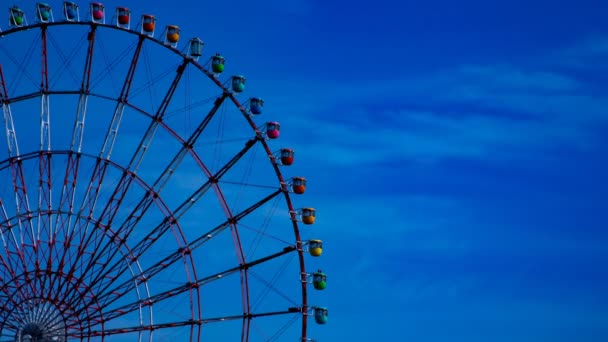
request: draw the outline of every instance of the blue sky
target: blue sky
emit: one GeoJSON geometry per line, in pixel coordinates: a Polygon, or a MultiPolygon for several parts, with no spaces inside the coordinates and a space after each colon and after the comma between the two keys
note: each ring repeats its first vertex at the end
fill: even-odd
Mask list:
{"type": "Polygon", "coordinates": [[[136,13],[154,13],[162,24],[179,24],[184,35],[202,37],[207,55],[219,50],[227,59],[227,67],[247,76],[250,93],[266,99],[266,115],[282,123],[281,142],[296,148],[295,173],[308,177],[308,192],[296,200],[318,209],[318,224],[305,228],[307,237],[323,239],[326,247],[322,259],[310,260],[310,270],[321,267],[330,277],[327,291],[311,293],[312,304],[330,308],[330,324],[310,327],[310,336],[320,341],[570,341],[605,341],[608,337],[608,279],[607,184],[603,181],[608,171],[608,75],[608,3],[601,1],[424,1],[390,1],[362,2],[293,0],[237,1],[228,3],[172,2],[123,3],[106,1],[106,6],[127,5],[136,13]]]}

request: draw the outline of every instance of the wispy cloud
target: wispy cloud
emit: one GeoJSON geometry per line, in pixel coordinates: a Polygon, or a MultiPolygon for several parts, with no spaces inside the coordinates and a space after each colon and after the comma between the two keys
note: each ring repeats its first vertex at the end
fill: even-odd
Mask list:
{"type": "Polygon", "coordinates": [[[437,161],[446,158],[482,158],[490,160],[520,158],[536,152],[542,153],[551,148],[565,146],[584,148],[595,145],[598,140],[597,126],[608,123],[608,98],[589,95],[590,85],[581,79],[553,71],[531,70],[513,65],[464,65],[450,69],[407,79],[372,82],[365,81],[336,84],[305,83],[298,86],[302,91],[294,100],[294,94],[277,94],[273,107],[285,116],[282,120],[293,128],[289,134],[306,140],[305,149],[325,152],[328,162],[344,165],[364,164],[399,158],[422,161],[437,161]]]}

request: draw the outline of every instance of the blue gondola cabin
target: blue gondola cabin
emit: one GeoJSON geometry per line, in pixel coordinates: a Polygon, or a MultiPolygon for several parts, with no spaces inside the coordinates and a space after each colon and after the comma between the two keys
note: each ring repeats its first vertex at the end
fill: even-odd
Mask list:
{"type": "Polygon", "coordinates": [[[262,99],[258,98],[251,98],[249,102],[250,110],[251,114],[258,115],[262,113],[262,108],[264,104],[264,102],[262,99]]]}
{"type": "Polygon", "coordinates": [[[64,2],[63,7],[63,12],[65,19],[66,20],[71,22],[74,21],[79,21],[79,17],[78,6],[76,3],[70,2],[64,2]]]}

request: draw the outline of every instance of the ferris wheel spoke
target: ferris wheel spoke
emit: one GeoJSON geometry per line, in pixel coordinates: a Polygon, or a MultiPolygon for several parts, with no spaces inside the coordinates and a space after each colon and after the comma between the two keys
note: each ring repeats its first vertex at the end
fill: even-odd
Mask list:
{"type": "Polygon", "coordinates": [[[179,83],[190,60],[185,58],[184,61],[178,66],[176,74],[156,113],[130,162],[127,168],[136,172],[140,165],[159,126],[159,122],[163,120],[163,118],[176,90],[179,83]]]}
{"type": "MultiPolygon", "coordinates": [[[[5,80],[1,65],[0,66],[0,80],[2,84],[2,88],[0,94],[0,101],[2,105],[7,141],[9,161],[11,175],[15,197],[15,208],[18,218],[19,234],[19,238],[21,245],[26,246],[36,247],[37,243],[31,220],[31,213],[22,163],[20,156],[17,138],[5,80]]],[[[23,263],[23,267],[26,268],[28,263],[36,259],[32,252],[29,248],[23,248],[23,250],[18,250],[23,263]],[[27,253],[23,251],[27,249],[27,253]]],[[[26,281],[31,281],[26,276],[26,281]]]]}
{"type": "MultiPolygon", "coordinates": [[[[172,211],[173,215],[170,219],[166,218],[140,241],[132,248],[133,252],[136,257],[141,255],[159,238],[172,227],[179,218],[187,212],[202,195],[228,171],[230,167],[236,163],[255,143],[259,139],[257,137],[248,141],[244,149],[236,155],[222,168],[204,184],[200,187],[179,206],[176,210],[172,211]]],[[[279,190],[269,198],[262,200],[258,205],[254,205],[252,209],[244,211],[244,216],[275,196],[283,190],[279,190]]],[[[222,230],[229,226],[231,224],[231,220],[227,220],[226,223],[220,226],[222,230]]],[[[237,218],[234,222],[238,221],[237,218]]]]}
{"type": "Polygon", "coordinates": [[[73,48],[66,54],[60,46],[56,39],[54,39],[53,35],[49,34],[49,39],[57,54],[62,63],[56,73],[51,77],[50,82],[52,88],[58,81],[62,79],[65,71],[67,70],[76,84],[78,81],[78,76],[76,72],[71,68],[72,60],[79,50],[83,45],[83,41],[85,38],[90,39],[91,32],[94,32],[98,26],[92,26],[90,31],[83,36],[75,43],[73,48]]]}
{"type": "MultiPolygon", "coordinates": [[[[52,238],[51,226],[52,216],[49,214],[52,208],[51,156],[50,152],[51,148],[50,120],[49,91],[48,58],[47,49],[47,30],[44,25],[41,30],[41,58],[42,56],[40,89],[41,95],[40,132],[39,176],[38,189],[38,206],[37,225],[35,241],[36,241],[35,254],[35,262],[36,272],[40,271],[41,258],[47,255],[51,256],[45,243],[40,243],[41,235],[44,237],[52,238]]],[[[47,288],[42,282],[42,277],[34,277],[39,283],[39,288],[47,288]]],[[[47,263],[53,261],[47,259],[47,263]]]]}
{"type": "Polygon", "coordinates": [[[261,99],[241,104],[236,98],[245,80],[238,75],[223,83],[218,77],[223,67],[223,56],[215,55],[199,65],[201,39],[191,39],[186,49],[178,52],[173,40],[179,38],[179,27],[168,25],[160,38],[149,35],[142,23],[155,24],[154,17],[144,15],[136,30],[123,26],[125,8],[117,8],[111,23],[95,19],[103,5],[91,2],[87,19],[70,21],[66,7],[62,8],[66,21],[43,20],[41,10],[46,4],[36,4],[36,24],[13,25],[0,34],[4,38],[0,53],[6,59],[4,67],[18,68],[5,74],[0,67],[0,95],[8,155],[0,160],[0,177],[6,180],[0,188],[0,342],[26,339],[26,328],[32,321],[46,327],[45,339],[92,341],[137,340],[141,342],[167,339],[194,341],[213,338],[217,330],[229,329],[226,340],[253,341],[295,340],[296,334],[307,341],[307,288],[311,275],[305,272],[303,246],[298,227],[299,212],[294,210],[290,197],[291,183],[283,179],[276,156],[265,141],[276,136],[253,122],[253,114],[260,114],[261,99]],[[293,234],[269,218],[275,216],[283,195],[290,214],[293,234]],[[212,297],[217,289],[236,292],[228,298],[212,297]],[[182,193],[183,179],[194,185],[182,193]],[[290,273],[296,256],[299,273],[290,273]],[[228,130],[241,139],[223,138],[228,130]],[[204,269],[197,269],[195,261],[207,262],[204,269]],[[229,116],[227,110],[237,110],[244,115],[229,116]],[[301,323],[301,331],[293,331],[293,323],[301,323]],[[258,166],[268,161],[273,170],[258,166]],[[130,40],[116,40],[119,35],[129,36],[130,40]],[[89,126],[101,124],[103,132],[89,126]],[[193,99],[195,89],[202,99],[193,99]],[[269,174],[279,182],[269,182],[269,174]],[[203,143],[205,135],[213,142],[203,143]]]}
{"type": "Polygon", "coordinates": [[[199,125],[195,131],[186,142],[182,144],[182,148],[180,150],[157,179],[152,187],[152,189],[145,194],[128,216],[126,220],[120,225],[115,234],[119,236],[124,236],[125,241],[130,235],[130,234],[137,225],[148,209],[158,196],[159,193],[178,167],[194,144],[213,116],[219,108],[227,95],[225,94],[215,101],[214,106],[205,118],[199,125]]]}
{"type": "MultiPolygon", "coordinates": [[[[189,282],[170,289],[135,302],[118,307],[108,311],[104,311],[103,318],[107,320],[114,319],[140,309],[143,306],[149,306],[154,305],[188,291],[191,291],[207,284],[224,279],[228,276],[244,270],[248,270],[256,266],[282,256],[293,252],[297,250],[295,246],[287,246],[280,251],[270,255],[249,262],[245,264],[236,266],[226,270],[204,277],[198,279],[195,283],[189,282]]],[[[136,282],[150,281],[158,273],[175,262],[172,258],[176,258],[172,255],[170,255],[142,273],[146,274],[146,278],[134,279],[129,280],[110,290],[104,291],[105,295],[98,296],[99,302],[103,302],[102,306],[107,307],[117,300],[124,293],[131,291],[136,282]]]]}
{"type": "MultiPolygon", "coordinates": [[[[127,167],[131,172],[135,173],[139,167],[147,150],[158,128],[158,123],[162,120],[166,110],[171,100],[179,82],[189,61],[188,59],[184,59],[183,63],[177,68],[177,74],[170,87],[153,119],[127,167]]],[[[107,226],[111,225],[112,221],[117,213],[133,179],[132,177],[128,177],[128,173],[124,173],[102,212],[99,221],[102,222],[107,221],[107,226]]],[[[114,129],[111,128],[110,132],[113,132],[113,136],[108,153],[108,159],[118,130],[120,119],[124,110],[124,103],[120,103],[121,107],[117,122],[114,129]]],[[[133,73],[129,74],[132,80],[135,68],[133,68],[133,73]]],[[[128,87],[124,87],[123,90],[126,89],[128,95],[128,87]]],[[[131,80],[127,81],[130,87],[131,80]]],[[[126,94],[124,100],[127,101],[126,94]]],[[[101,180],[103,177],[97,178],[101,180]]]]}
{"type": "Polygon", "coordinates": [[[193,147],[197,141],[228,95],[226,92],[216,99],[212,108],[190,136],[187,141],[183,143],[180,150],[172,160],[169,165],[165,168],[159,177],[158,177],[153,186],[159,193],[181,163],[187,154],[193,147]]]}
{"type": "Polygon", "coordinates": [[[14,56],[6,49],[4,45],[0,45],[0,49],[4,52],[11,62],[17,66],[18,70],[23,70],[17,79],[16,79],[14,84],[15,88],[13,91],[17,88],[23,76],[25,76],[36,86],[38,85],[35,77],[30,74],[27,67],[25,67],[33,56],[34,46],[37,40],[36,37],[31,43],[31,45],[26,49],[27,55],[20,58],[14,56]]]}
{"type": "MultiPolygon", "coordinates": [[[[75,230],[70,231],[72,217],[74,212],[74,204],[76,191],[76,187],[81,158],[81,154],[88,100],[90,89],[96,32],[97,26],[92,26],[87,36],[88,44],[78,102],[70,147],[70,151],[67,155],[66,168],[63,185],[59,201],[59,210],[67,212],[67,215],[58,215],[56,221],[52,243],[55,243],[56,238],[59,228],[63,231],[66,241],[71,240],[74,236],[75,230]]],[[[72,259],[70,248],[63,248],[60,259],[59,267],[63,268],[66,258],[72,259]]],[[[52,263],[49,257],[49,267],[52,263]]]]}
{"type": "MultiPolygon", "coordinates": [[[[129,52],[133,50],[133,44],[125,48],[113,61],[109,61],[108,57],[105,53],[106,49],[103,43],[103,40],[99,40],[100,50],[104,61],[107,66],[97,74],[92,81],[93,81],[91,88],[95,88],[99,84],[107,77],[110,77],[112,84],[116,83],[113,78],[112,71],[121,61],[125,59],[129,52]]],[[[139,58],[139,54],[141,49],[141,44],[143,44],[144,36],[139,36],[136,49],[135,47],[136,54],[138,54],[137,58],[139,58]],[[139,49],[140,51],[137,51],[139,49]]],[[[137,61],[134,62],[137,63],[137,61]]]]}
{"type": "MultiPolygon", "coordinates": [[[[227,95],[225,93],[215,101],[214,106],[210,111],[187,141],[183,143],[180,150],[157,179],[153,185],[151,190],[145,194],[125,220],[116,231],[117,236],[124,234],[126,240],[132,231],[137,225],[152,203],[158,196],[163,187],[168,181],[175,171],[179,166],[187,154],[199,137],[221,105],[227,95]]],[[[208,187],[203,186],[207,189],[208,187]]]]}
{"type": "Polygon", "coordinates": [[[119,96],[117,102],[110,125],[106,134],[102,148],[100,153],[100,157],[107,157],[109,160],[116,137],[128,98],[135,72],[141,53],[144,40],[144,36],[140,36],[139,40],[132,59],[119,96]]]}
{"type": "Polygon", "coordinates": [[[148,331],[150,332],[165,329],[172,329],[179,327],[199,325],[205,322],[194,320],[186,320],[184,321],[178,321],[167,323],[163,323],[126,327],[122,328],[118,328],[98,330],[93,330],[88,332],[76,333],[70,335],[70,337],[75,338],[86,339],[84,338],[102,337],[120,334],[126,334],[138,332],[143,332],[148,331]]]}

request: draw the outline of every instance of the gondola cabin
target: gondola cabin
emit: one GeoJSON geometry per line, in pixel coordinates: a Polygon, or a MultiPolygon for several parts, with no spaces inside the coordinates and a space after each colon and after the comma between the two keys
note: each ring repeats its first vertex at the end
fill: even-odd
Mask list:
{"type": "Polygon", "coordinates": [[[25,18],[25,14],[19,7],[15,6],[14,6],[9,9],[9,23],[11,27],[20,27],[27,24],[25,18]]]}
{"type": "Polygon", "coordinates": [[[190,40],[189,47],[189,54],[193,59],[197,60],[202,56],[203,46],[204,44],[202,40],[198,38],[193,38],[190,40]]]}
{"type": "Polygon", "coordinates": [[[127,30],[130,26],[131,13],[129,9],[124,7],[117,7],[116,10],[117,26],[120,27],[127,28],[127,30]]]}
{"type": "Polygon", "coordinates": [[[36,12],[38,21],[42,23],[47,23],[53,21],[52,14],[52,10],[50,6],[50,5],[42,3],[37,3],[36,8],[36,12]]]}
{"type": "Polygon", "coordinates": [[[79,15],[78,6],[76,3],[70,2],[64,2],[63,5],[63,12],[65,20],[70,22],[75,21],[79,21],[79,15]]]}
{"type": "Polygon", "coordinates": [[[328,321],[328,309],[326,308],[322,308],[318,307],[314,309],[314,314],[315,322],[318,324],[326,324],[328,321]]]}
{"type": "Polygon", "coordinates": [[[305,192],[306,188],[306,179],[303,177],[294,177],[292,181],[292,191],[296,194],[302,194],[305,192]]]}
{"type": "Polygon", "coordinates": [[[212,68],[212,72],[218,74],[223,72],[224,71],[225,63],[225,58],[219,54],[215,53],[217,54],[212,57],[211,64],[212,68]]]}
{"type": "Polygon", "coordinates": [[[145,14],[143,15],[142,16],[142,20],[141,33],[146,34],[149,36],[153,36],[154,35],[156,19],[153,15],[145,14]]]}
{"type": "Polygon", "coordinates": [[[318,272],[313,273],[313,287],[317,290],[322,290],[326,289],[327,283],[327,276],[319,270],[318,272]]]}
{"type": "Polygon", "coordinates": [[[314,208],[304,208],[301,210],[302,218],[302,222],[305,224],[310,225],[314,224],[316,217],[316,213],[314,208]]]}
{"type": "Polygon", "coordinates": [[[91,3],[90,6],[90,12],[92,21],[98,23],[105,23],[105,8],[103,4],[99,3],[91,3]]]}
{"type": "Polygon", "coordinates": [[[323,249],[323,244],[321,240],[310,240],[309,243],[309,253],[311,256],[318,257],[322,255],[323,249]]]}
{"type": "Polygon", "coordinates": [[[263,99],[257,98],[250,98],[249,105],[251,114],[258,115],[262,113],[262,108],[264,104],[264,103],[263,99]]]}
{"type": "Polygon", "coordinates": [[[167,25],[166,30],[166,42],[173,46],[179,41],[180,35],[180,29],[178,26],[174,25],[167,25]]]}
{"type": "Polygon", "coordinates": [[[239,93],[244,91],[245,87],[245,82],[246,80],[244,76],[238,75],[236,75],[232,77],[232,90],[235,92],[239,93]]]}
{"type": "Polygon", "coordinates": [[[293,149],[287,148],[282,148],[280,151],[280,160],[282,165],[288,166],[293,164],[294,160],[295,153],[293,149]]]}
{"type": "Polygon", "coordinates": [[[279,137],[280,133],[280,124],[277,122],[267,122],[266,127],[266,134],[269,139],[275,139],[279,137]]]}

